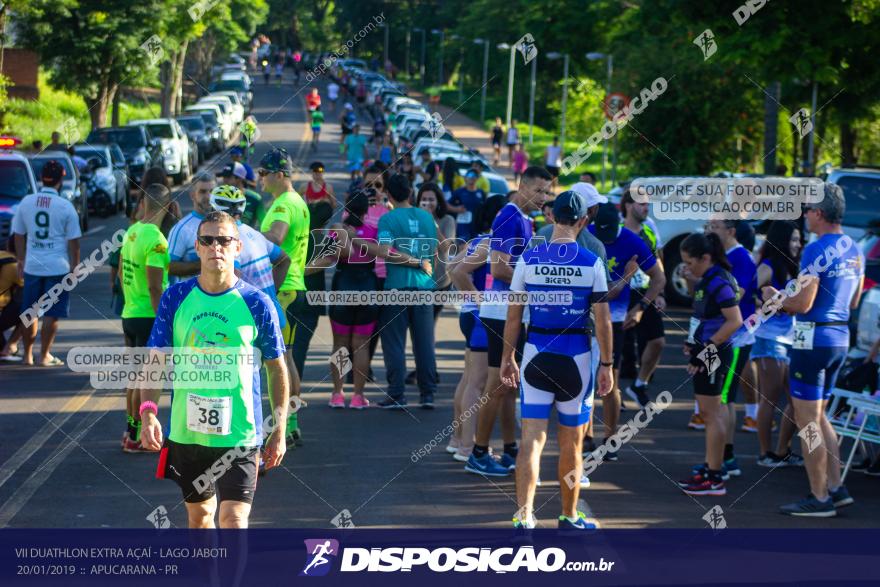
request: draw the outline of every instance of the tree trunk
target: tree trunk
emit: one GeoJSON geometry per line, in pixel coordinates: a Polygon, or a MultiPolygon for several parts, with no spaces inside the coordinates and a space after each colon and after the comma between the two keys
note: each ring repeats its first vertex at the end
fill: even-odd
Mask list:
{"type": "Polygon", "coordinates": [[[176,53],[172,53],[167,60],[163,61],[160,66],[160,73],[159,75],[161,86],[160,102],[161,110],[160,116],[164,118],[172,116],[172,108],[175,97],[173,90],[173,81],[174,75],[172,70],[173,65],[176,61],[176,53]]]}
{"type": "Polygon", "coordinates": [[[115,127],[120,125],[120,109],[121,93],[118,89],[115,93],[112,104],[111,125],[115,127]]]}
{"type": "Polygon", "coordinates": [[[857,162],[857,158],[855,152],[855,148],[857,137],[856,131],[849,122],[842,122],[840,125],[840,140],[842,160],[842,166],[855,166],[857,162]]]}
{"type": "Polygon", "coordinates": [[[776,175],[777,159],[776,155],[777,151],[778,135],[778,104],[780,99],[781,87],[780,82],[776,81],[770,84],[766,93],[764,103],[764,175],[776,175]]]}
{"type": "Polygon", "coordinates": [[[92,129],[104,126],[106,126],[106,118],[108,107],[111,105],[118,90],[118,85],[103,81],[100,87],[98,94],[93,98],[87,100],[87,104],[89,111],[92,127],[92,129]]]}
{"type": "Polygon", "coordinates": [[[172,113],[177,116],[182,108],[181,98],[185,60],[189,41],[185,40],[180,47],[172,61],[173,68],[172,82],[172,113]]]}

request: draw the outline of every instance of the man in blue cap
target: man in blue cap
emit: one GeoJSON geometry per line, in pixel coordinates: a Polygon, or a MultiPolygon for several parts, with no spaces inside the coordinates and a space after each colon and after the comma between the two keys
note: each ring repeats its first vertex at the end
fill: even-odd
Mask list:
{"type": "Polygon", "coordinates": [[[513,302],[509,305],[504,332],[504,352],[501,365],[501,379],[508,386],[519,386],[521,394],[522,436],[516,464],[516,485],[519,510],[513,522],[516,528],[534,528],[536,523],[532,513],[541,454],[545,443],[548,421],[552,406],[556,406],[558,418],[559,475],[562,509],[558,522],[559,529],[579,531],[598,527],[576,508],[581,484],[566,482],[564,472],[581,471],[584,424],[589,420],[592,408],[591,335],[589,317],[593,310],[600,355],[599,369],[596,375],[599,397],[607,395],[613,387],[612,360],[612,333],[609,307],[606,298],[608,291],[605,266],[597,255],[577,244],[576,238],[590,220],[588,205],[578,193],[567,190],[556,198],[553,208],[555,222],[550,240],[524,252],[516,264],[510,286],[511,292],[527,292],[530,319],[520,368],[514,353],[520,332],[524,307],[513,302]],[[571,296],[567,303],[537,299],[550,294],[571,296]]]}
{"type": "Polygon", "coordinates": [[[476,171],[469,169],[465,175],[465,186],[455,190],[448,202],[448,210],[456,214],[456,237],[463,240],[467,241],[476,236],[475,222],[479,216],[479,212],[486,198],[486,193],[475,186],[479,177],[476,171]]]}

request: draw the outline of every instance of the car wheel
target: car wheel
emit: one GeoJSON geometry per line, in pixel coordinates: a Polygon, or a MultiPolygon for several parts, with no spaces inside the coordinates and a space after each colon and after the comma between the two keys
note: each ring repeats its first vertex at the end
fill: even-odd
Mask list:
{"type": "Polygon", "coordinates": [[[666,297],[670,304],[689,307],[692,301],[683,272],[685,266],[681,258],[679,247],[686,235],[667,244],[664,248],[664,268],[667,280],[666,291],[666,297]]]}

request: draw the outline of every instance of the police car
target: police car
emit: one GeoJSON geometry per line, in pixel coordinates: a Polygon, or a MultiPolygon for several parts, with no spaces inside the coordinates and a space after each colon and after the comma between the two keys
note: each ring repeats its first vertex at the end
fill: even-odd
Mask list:
{"type": "Polygon", "coordinates": [[[12,218],[16,209],[23,198],[38,191],[37,184],[27,157],[21,153],[13,150],[22,141],[13,137],[0,136],[0,247],[6,248],[8,240],[11,236],[12,218]]]}

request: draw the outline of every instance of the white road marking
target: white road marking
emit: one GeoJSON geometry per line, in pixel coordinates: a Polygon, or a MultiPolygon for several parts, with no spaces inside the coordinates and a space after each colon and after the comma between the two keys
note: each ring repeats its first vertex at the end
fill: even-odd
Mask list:
{"type": "Polygon", "coordinates": [[[98,225],[88,230],[83,236],[89,236],[97,233],[107,227],[104,225],[98,225]]]}
{"type": "Polygon", "coordinates": [[[11,520],[15,517],[52,474],[59,465],[65,461],[65,457],[78,446],[79,441],[90,431],[92,427],[108,413],[118,402],[118,398],[107,396],[100,399],[94,409],[98,414],[91,423],[82,427],[42,463],[0,508],[0,528],[6,527],[11,520]]]}
{"type": "Polygon", "coordinates": [[[77,413],[94,394],[94,389],[86,393],[81,393],[69,399],[53,418],[45,424],[0,467],[0,488],[18,471],[18,469],[39,450],[52,435],[57,428],[61,428],[73,414],[77,413]]]}

